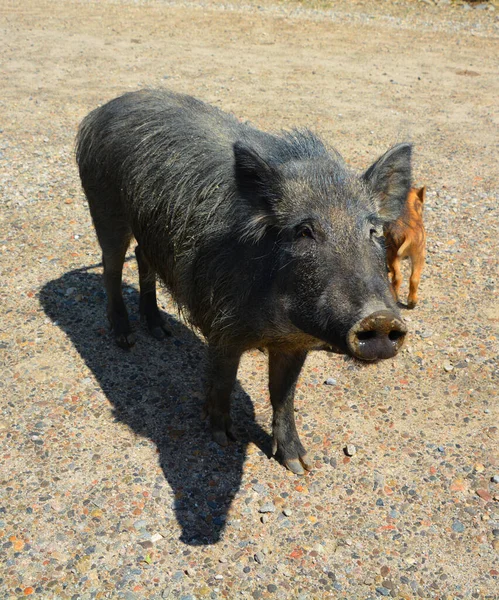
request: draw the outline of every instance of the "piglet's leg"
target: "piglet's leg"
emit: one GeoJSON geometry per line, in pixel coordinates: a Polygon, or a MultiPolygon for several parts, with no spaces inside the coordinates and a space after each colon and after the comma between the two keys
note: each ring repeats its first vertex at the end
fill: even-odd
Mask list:
{"type": "Polygon", "coordinates": [[[422,271],[424,264],[424,254],[420,254],[415,257],[412,257],[412,270],[410,278],[410,286],[407,304],[407,306],[410,310],[416,306],[418,299],[417,293],[422,271]]]}

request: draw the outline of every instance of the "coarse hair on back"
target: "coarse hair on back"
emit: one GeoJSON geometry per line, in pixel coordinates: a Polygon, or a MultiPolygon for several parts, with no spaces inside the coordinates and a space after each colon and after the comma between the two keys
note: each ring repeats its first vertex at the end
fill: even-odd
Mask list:
{"type": "MultiPolygon", "coordinates": [[[[125,94],[92,111],[81,123],[76,141],[76,158],[94,222],[105,218],[127,223],[154,270],[170,291],[182,312],[208,336],[215,331],[220,335],[238,322],[242,305],[255,287],[256,270],[262,268],[258,258],[272,250],[263,242],[270,223],[252,202],[242,198],[236,186],[234,147],[238,142],[252,148],[275,170],[290,163],[324,161],[344,163],[339,154],[327,150],[322,141],[309,130],[297,129],[277,134],[263,132],[214,107],[193,98],[165,90],[145,90],[125,94]],[[241,278],[241,263],[247,266],[246,276],[241,278]]],[[[268,261],[267,271],[273,269],[272,259],[268,261]]]]}

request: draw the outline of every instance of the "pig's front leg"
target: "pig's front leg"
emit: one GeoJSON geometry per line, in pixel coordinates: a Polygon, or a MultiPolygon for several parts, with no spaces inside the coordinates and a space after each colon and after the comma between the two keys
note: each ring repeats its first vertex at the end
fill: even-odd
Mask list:
{"type": "Polygon", "coordinates": [[[297,351],[293,353],[285,353],[281,351],[269,349],[269,383],[270,397],[273,409],[273,451],[287,468],[296,474],[303,474],[305,469],[309,470],[313,468],[311,460],[308,456],[301,442],[296,429],[294,414],[294,396],[297,380],[307,355],[307,351],[297,351]]]}

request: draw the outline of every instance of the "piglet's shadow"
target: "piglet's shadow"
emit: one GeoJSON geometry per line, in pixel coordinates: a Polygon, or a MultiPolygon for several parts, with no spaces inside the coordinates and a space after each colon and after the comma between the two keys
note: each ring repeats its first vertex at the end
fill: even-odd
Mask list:
{"type": "Polygon", "coordinates": [[[212,442],[207,424],[201,417],[205,384],[206,346],[194,333],[173,316],[163,313],[166,322],[173,335],[162,343],[154,340],[137,320],[138,292],[131,287],[125,288],[125,298],[137,339],[136,345],[130,353],[117,348],[107,329],[105,310],[106,302],[101,275],[89,272],[94,266],[72,271],[46,284],[40,291],[40,301],[45,312],[69,337],[98,381],[100,386],[113,406],[116,420],[125,423],[137,434],[153,441],[157,446],[161,468],[175,496],[174,507],[177,520],[182,529],[181,540],[190,545],[209,545],[218,541],[224,528],[228,509],[240,485],[247,443],[252,440],[269,456],[271,445],[270,436],[255,423],[252,401],[237,382],[233,395],[233,419],[238,429],[238,441],[223,450],[212,442]]]}

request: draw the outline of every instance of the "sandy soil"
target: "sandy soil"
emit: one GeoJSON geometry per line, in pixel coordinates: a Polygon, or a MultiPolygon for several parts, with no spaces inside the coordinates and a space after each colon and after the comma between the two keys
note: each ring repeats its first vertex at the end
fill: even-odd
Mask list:
{"type": "Polygon", "coordinates": [[[499,507],[498,406],[498,101],[498,12],[493,6],[401,1],[272,2],[83,1],[0,0],[0,200],[1,204],[0,357],[2,366],[0,428],[0,596],[9,599],[33,594],[43,598],[349,598],[498,598],[499,507]],[[74,135],[80,119],[97,105],[125,91],[164,85],[199,97],[269,130],[301,125],[316,130],[356,168],[365,168],[394,142],[410,139],[415,145],[415,182],[427,185],[428,262],[421,285],[421,305],[404,313],[412,334],[406,348],[396,359],[365,367],[322,352],[309,357],[297,393],[298,427],[316,463],[315,472],[297,478],[268,456],[271,415],[267,396],[265,357],[257,351],[244,357],[233,402],[241,441],[224,451],[213,445],[201,417],[204,342],[185,327],[166,294],[160,300],[175,337],[162,344],[149,339],[136,317],[137,273],[133,259],[125,267],[127,297],[138,334],[137,347],[129,354],[116,349],[107,330],[99,251],[73,160],[74,135]],[[347,442],[358,450],[350,459],[342,452],[347,442]]]}

